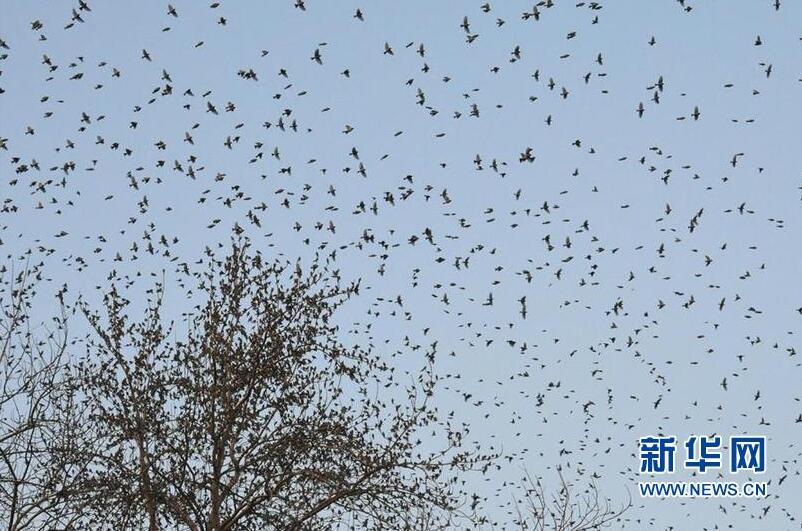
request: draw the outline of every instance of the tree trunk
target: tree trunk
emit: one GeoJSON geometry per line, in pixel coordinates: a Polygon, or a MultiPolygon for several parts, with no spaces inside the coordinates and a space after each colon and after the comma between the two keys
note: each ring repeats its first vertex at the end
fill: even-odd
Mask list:
{"type": "Polygon", "coordinates": [[[158,531],[159,527],[158,524],[156,500],[149,477],[148,466],[148,460],[144,444],[140,435],[137,440],[137,444],[139,452],[140,484],[144,494],[145,502],[145,508],[148,515],[148,531],[158,531]]]}

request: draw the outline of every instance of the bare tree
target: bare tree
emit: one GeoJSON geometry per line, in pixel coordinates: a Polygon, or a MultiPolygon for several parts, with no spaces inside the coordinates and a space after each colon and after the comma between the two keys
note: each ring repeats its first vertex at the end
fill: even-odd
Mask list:
{"type": "Polygon", "coordinates": [[[267,262],[238,242],[224,261],[211,260],[209,271],[193,276],[204,299],[179,327],[164,319],[163,288],[157,284],[142,320],[133,320],[127,313],[131,303],[114,287],[106,295],[103,315],[83,306],[95,333],[85,359],[78,364],[74,384],[86,408],[89,433],[77,462],[91,457],[90,476],[83,486],[96,493],[83,523],[93,528],[212,531],[260,529],[303,530],[345,528],[404,529],[415,511],[452,513],[463,501],[455,473],[489,467],[490,458],[465,447],[465,428],[443,422],[429,402],[435,387],[433,348],[423,369],[402,386],[378,355],[358,345],[346,346],[333,319],[335,311],[350,297],[358,293],[358,283],[343,287],[317,260],[305,271],[297,264],[267,262]],[[436,450],[423,451],[423,431],[443,435],[436,450]]]}
{"type": "Polygon", "coordinates": [[[0,289],[0,520],[8,531],[51,528],[68,525],[72,516],[65,501],[78,473],[73,465],[61,459],[60,449],[70,445],[61,426],[68,426],[69,407],[56,407],[57,402],[65,400],[67,395],[63,377],[63,359],[67,342],[66,320],[64,311],[50,322],[35,326],[30,319],[30,310],[36,293],[34,288],[39,269],[25,267],[16,274],[4,268],[0,289]]]}
{"type": "Polygon", "coordinates": [[[610,499],[602,496],[595,482],[591,481],[588,486],[580,491],[577,486],[566,481],[561,471],[557,470],[560,484],[558,490],[552,494],[547,493],[540,479],[535,479],[527,472],[522,483],[524,491],[522,499],[515,501],[517,515],[516,524],[521,530],[542,531],[591,531],[600,529],[618,520],[632,505],[631,497],[624,503],[615,506],[610,499]]]}

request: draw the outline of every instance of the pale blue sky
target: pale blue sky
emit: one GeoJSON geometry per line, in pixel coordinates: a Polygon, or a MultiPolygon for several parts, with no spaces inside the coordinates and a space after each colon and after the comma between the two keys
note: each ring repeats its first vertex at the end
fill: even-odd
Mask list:
{"type": "Polygon", "coordinates": [[[10,48],[0,66],[0,137],[8,139],[2,155],[3,197],[17,211],[0,213],[3,257],[14,261],[30,249],[45,261],[53,290],[66,283],[71,294],[95,298],[112,268],[123,274],[174,269],[167,259],[129,251],[153,222],[153,240],[179,238],[169,252],[191,262],[202,256],[204,246],[226,241],[235,222],[263,249],[306,258],[325,241],[344,278],[363,277],[363,295],[346,308],[343,323],[366,322],[369,307],[380,313],[373,326],[373,342],[403,367],[419,364],[421,352],[407,347],[438,340],[441,372],[461,377],[443,383],[442,407],[474,425],[473,437],[515,456],[489,480],[469,478],[488,497],[487,510],[503,521],[512,490],[502,484],[519,478],[522,466],[554,482],[553,467],[568,466],[580,483],[596,472],[606,493],[619,500],[629,488],[635,498],[625,529],[792,529],[800,527],[800,386],[799,341],[802,299],[802,167],[799,126],[802,115],[802,4],[786,0],[777,12],[770,1],[693,2],[689,13],[673,0],[605,2],[599,11],[564,1],[542,10],[539,22],[520,19],[529,3],[495,2],[486,15],[478,2],[367,2],[307,0],[304,13],[289,0],[262,2],[173,2],[180,17],[167,16],[167,2],[95,2],[84,21],[65,31],[72,4],[4,0],[0,17],[0,36],[10,48]],[[636,498],[637,437],[654,434],[767,434],[770,500],[656,501],[636,498]],[[71,160],[77,164],[64,189],[49,184],[40,192],[30,181],[62,180],[63,172],[48,170],[71,160]],[[459,25],[466,14],[479,37],[469,46],[459,25]],[[380,213],[352,214],[360,200],[369,207],[375,197],[380,213]],[[172,79],[173,95],[161,96],[163,68],[172,79]],[[175,160],[196,170],[196,181],[173,169],[175,160]],[[13,173],[35,157],[42,172],[13,173]],[[651,101],[659,76],[665,81],[659,105],[651,101]],[[257,82],[237,78],[237,70],[254,69],[257,82]],[[689,234],[688,221],[703,207],[699,227],[689,234]],[[533,148],[534,163],[517,161],[527,146],[533,148]],[[368,228],[376,242],[354,245],[368,228]],[[518,315],[522,295],[527,296],[527,320],[518,315]],[[247,221],[249,209],[261,218],[261,229],[247,221]],[[469,268],[454,269],[454,259],[469,257],[469,268]],[[368,176],[357,175],[356,147],[368,176]],[[419,87],[431,109],[415,104],[419,87]],[[236,185],[244,197],[225,205],[236,185]],[[136,175],[140,190],[129,188],[128,171],[136,175]],[[608,314],[620,299],[626,314],[608,314]],[[365,12],[364,23],[352,18],[357,6],[365,12]],[[59,68],[48,74],[43,53],[59,68]],[[431,228],[436,246],[425,241],[424,229],[431,228]],[[286,133],[275,127],[284,109],[286,133]],[[206,101],[214,104],[220,115],[206,113],[206,101]],[[324,64],[309,60],[318,47],[324,64]],[[495,157],[503,177],[488,167],[495,157]],[[522,59],[509,62],[516,44],[522,59]],[[230,151],[223,142],[238,135],[230,151]],[[415,192],[402,201],[405,185],[415,192]],[[587,417],[581,405],[594,401],[587,417]],[[492,291],[494,306],[482,305],[492,291]],[[382,54],[387,41],[395,55],[382,54]],[[182,141],[190,131],[195,146],[182,141]],[[80,272],[75,256],[87,262],[80,272]]]}

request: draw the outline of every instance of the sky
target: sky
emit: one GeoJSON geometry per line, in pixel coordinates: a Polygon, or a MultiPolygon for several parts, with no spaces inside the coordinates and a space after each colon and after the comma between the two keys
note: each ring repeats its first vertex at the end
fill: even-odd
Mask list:
{"type": "MultiPolygon", "coordinates": [[[[291,0],[172,3],[179,17],[169,16],[167,2],[97,2],[67,29],[75,4],[3,0],[0,18],[0,67],[1,253],[6,264],[43,261],[45,274],[39,308],[46,316],[54,293],[65,285],[70,297],[98,301],[111,276],[138,278],[129,289],[134,300],[165,271],[168,307],[177,315],[188,304],[175,285],[175,263],[200,259],[206,248],[228,243],[235,224],[266,254],[302,260],[337,250],[335,264],[344,279],[362,279],[363,293],[342,310],[343,330],[359,330],[384,356],[403,370],[419,366],[426,347],[438,342],[439,406],[472,426],[472,438],[511,456],[491,477],[466,477],[484,496],[493,519],[505,520],[514,485],[526,469],[553,486],[558,466],[583,486],[593,477],[614,502],[632,495],[634,507],[613,528],[777,530],[802,527],[800,457],[802,293],[802,154],[799,124],[802,113],[802,3],[761,1],[561,2],[540,6],[539,20],[521,18],[532,3],[494,1],[486,14],[478,2],[382,2],[306,0],[303,11],[291,0]],[[647,500],[638,496],[638,437],[653,435],[766,435],[768,498],[647,500]],[[465,15],[476,40],[466,43],[465,15]],[[236,75],[253,69],[256,81],[236,75]],[[519,161],[529,147],[534,161],[519,161]],[[323,64],[310,59],[318,48],[323,64]]],[[[703,479],[742,481],[724,471],[703,479]]]]}

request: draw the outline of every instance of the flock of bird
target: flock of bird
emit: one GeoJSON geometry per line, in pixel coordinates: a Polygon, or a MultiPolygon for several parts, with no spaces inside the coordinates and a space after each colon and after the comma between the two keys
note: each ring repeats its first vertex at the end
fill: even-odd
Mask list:
{"type": "Polygon", "coordinates": [[[718,5],[680,0],[651,3],[587,1],[363,3],[290,0],[265,3],[232,1],[110,4],[80,0],[70,7],[11,2],[0,20],[1,271],[5,274],[23,262],[37,264],[41,290],[69,301],[98,298],[112,280],[143,296],[165,270],[168,286],[236,236],[246,236],[263,252],[288,258],[323,256],[342,279],[361,278],[361,295],[344,309],[348,335],[385,353],[401,374],[435,353],[440,379],[439,407],[448,419],[471,424],[473,438],[505,456],[496,472],[472,481],[500,530],[509,525],[523,468],[550,480],[558,467],[581,483],[594,479],[613,500],[636,490],[638,437],[649,435],[766,434],[768,438],[767,498],[714,500],[638,500],[619,525],[628,529],[736,529],[799,529],[802,525],[800,338],[802,331],[802,183],[798,140],[802,39],[800,6],[778,0],[718,5]]]}

